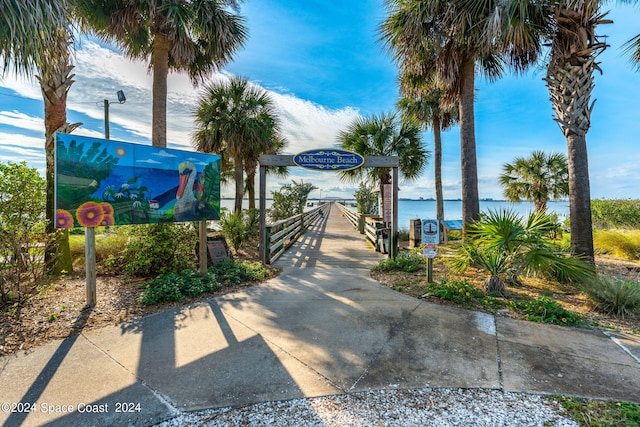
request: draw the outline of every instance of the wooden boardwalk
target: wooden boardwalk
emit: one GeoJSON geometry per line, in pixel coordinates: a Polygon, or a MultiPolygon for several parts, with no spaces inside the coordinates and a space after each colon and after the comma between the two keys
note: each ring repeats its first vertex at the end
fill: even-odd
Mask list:
{"type": "Polygon", "coordinates": [[[332,203],[330,213],[317,222],[301,236],[299,240],[280,257],[273,265],[280,267],[307,268],[343,268],[348,269],[359,268],[370,269],[386,256],[375,251],[374,247],[368,242],[364,236],[357,231],[347,219],[341,216],[340,209],[332,203]]]}

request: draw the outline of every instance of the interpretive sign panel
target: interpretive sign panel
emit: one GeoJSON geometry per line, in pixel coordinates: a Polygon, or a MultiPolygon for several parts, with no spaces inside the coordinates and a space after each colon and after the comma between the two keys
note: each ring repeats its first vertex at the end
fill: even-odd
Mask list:
{"type": "Polygon", "coordinates": [[[305,151],[297,154],[293,157],[293,163],[298,166],[308,169],[320,171],[342,171],[354,169],[361,167],[364,163],[364,158],[360,155],[356,153],[340,149],[330,148],[328,149],[317,149],[305,151]]]}
{"type": "Polygon", "coordinates": [[[58,133],[56,137],[55,196],[57,228],[85,227],[133,224],[218,220],[220,216],[220,156],[137,144],[58,133]]]}
{"type": "Polygon", "coordinates": [[[422,232],[422,236],[421,243],[429,245],[439,245],[439,224],[438,220],[434,219],[421,219],[422,232]]]}

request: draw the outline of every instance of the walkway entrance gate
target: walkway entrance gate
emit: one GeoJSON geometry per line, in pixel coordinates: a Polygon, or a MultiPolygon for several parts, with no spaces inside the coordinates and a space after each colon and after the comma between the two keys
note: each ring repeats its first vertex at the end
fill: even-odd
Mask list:
{"type": "MultiPolygon", "coordinates": [[[[372,167],[392,168],[392,216],[389,239],[389,248],[388,252],[390,258],[395,258],[397,253],[398,215],[398,171],[399,161],[397,156],[365,156],[363,167],[374,168],[372,167]]],[[[260,169],[260,187],[259,191],[260,221],[260,257],[263,263],[266,262],[266,247],[265,243],[266,233],[266,167],[275,166],[297,166],[293,160],[295,155],[260,155],[259,159],[260,169]]]]}

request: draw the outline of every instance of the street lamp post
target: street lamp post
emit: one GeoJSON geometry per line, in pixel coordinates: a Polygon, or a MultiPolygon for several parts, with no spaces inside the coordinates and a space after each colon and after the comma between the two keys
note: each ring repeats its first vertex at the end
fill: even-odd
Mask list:
{"type": "MultiPolygon", "coordinates": [[[[110,139],[109,116],[109,105],[112,103],[108,99],[104,99],[104,110],[105,132],[105,139],[110,139]]],[[[126,98],[124,92],[121,90],[117,91],[118,103],[123,104],[126,102],[126,98]]]]}
{"type": "MultiPolygon", "coordinates": [[[[87,306],[95,306],[97,302],[96,283],[96,260],[95,237],[95,227],[85,227],[85,256],[86,278],[86,286],[87,306]]],[[[110,103],[108,99],[104,99],[105,140],[110,138],[109,121],[109,107],[110,103]]],[[[121,104],[125,103],[126,99],[123,90],[117,91],[118,102],[121,104]]]]}

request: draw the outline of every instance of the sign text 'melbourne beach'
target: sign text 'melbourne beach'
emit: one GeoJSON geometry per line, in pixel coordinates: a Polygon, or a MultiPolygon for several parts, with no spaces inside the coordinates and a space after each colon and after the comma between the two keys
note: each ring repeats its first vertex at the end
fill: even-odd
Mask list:
{"type": "Polygon", "coordinates": [[[354,169],[360,167],[364,164],[364,158],[360,155],[356,153],[339,149],[315,149],[299,153],[294,156],[293,161],[296,165],[307,169],[323,171],[341,171],[354,169]]]}

